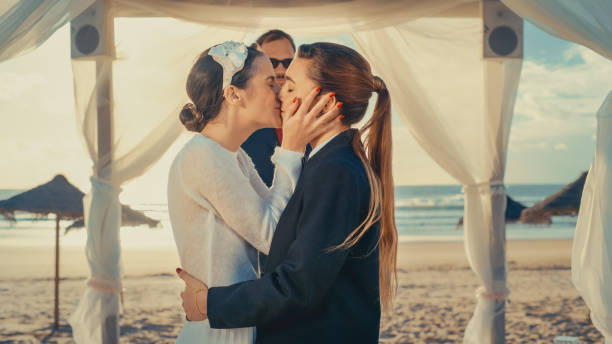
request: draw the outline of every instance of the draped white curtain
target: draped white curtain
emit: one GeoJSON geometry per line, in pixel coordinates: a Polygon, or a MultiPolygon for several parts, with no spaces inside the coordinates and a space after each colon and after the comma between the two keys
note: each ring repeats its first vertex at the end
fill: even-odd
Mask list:
{"type": "Polygon", "coordinates": [[[551,34],[566,40],[572,41],[590,48],[608,59],[612,59],[612,1],[608,0],[500,0],[507,6],[526,20],[551,34]]]}
{"type": "Polygon", "coordinates": [[[572,256],[572,280],[591,311],[591,318],[594,325],[605,336],[607,344],[612,344],[612,90],[608,95],[597,114],[598,121],[596,143],[595,157],[588,173],[583,192],[573,245],[572,256]]]}
{"type": "Polygon", "coordinates": [[[465,186],[465,246],[470,265],[483,284],[475,313],[466,330],[464,341],[468,343],[491,343],[494,316],[504,309],[504,298],[507,292],[504,251],[506,198],[503,182],[507,146],[512,113],[522,60],[483,60],[481,56],[482,22],[477,18],[425,18],[388,28],[352,33],[361,50],[373,64],[375,72],[387,82],[394,106],[416,140],[441,167],[465,186]]]}
{"type": "MultiPolygon", "coordinates": [[[[590,309],[592,322],[605,335],[607,344],[612,344],[612,176],[611,168],[612,164],[612,100],[609,94],[597,114],[598,123],[596,152],[584,189],[573,245],[572,260],[572,275],[574,284],[590,309]]],[[[612,1],[608,0],[501,0],[504,4],[526,20],[555,36],[586,46],[605,57],[612,60],[612,1]]]]}
{"type": "MultiPolygon", "coordinates": [[[[153,21],[149,19],[129,20],[117,19],[115,23],[115,41],[117,48],[117,58],[104,57],[93,60],[73,60],[77,122],[90,156],[94,164],[94,174],[91,179],[92,187],[84,202],[88,237],[86,253],[91,273],[86,290],[69,320],[75,341],[79,343],[99,343],[104,338],[113,336],[105,325],[105,319],[116,318],[120,312],[121,275],[119,226],[121,218],[119,196],[121,185],[129,180],[142,174],[157,161],[183,130],[178,118],[179,111],[187,101],[184,87],[187,75],[195,58],[204,48],[213,44],[220,36],[240,40],[245,34],[237,31],[229,31],[181,22],[170,19],[153,21]],[[101,154],[98,150],[99,110],[110,105],[110,154],[101,154]],[[143,34],[150,35],[156,39],[142,39],[143,34]]],[[[156,187],[166,187],[163,182],[156,187]]]]}
{"type": "Polygon", "coordinates": [[[117,16],[126,17],[172,17],[192,22],[239,30],[262,31],[267,28],[281,28],[295,36],[321,36],[347,33],[357,30],[369,29],[387,26],[431,15],[453,16],[471,14],[478,5],[479,0],[388,0],[382,1],[360,0],[294,0],[290,1],[264,0],[259,1],[245,0],[220,1],[216,0],[202,0],[186,2],[171,0],[113,0],[116,6],[117,16]]]}
{"type": "Polygon", "coordinates": [[[9,0],[3,0],[0,4],[0,45],[0,62],[7,59],[16,57],[34,49],[44,42],[58,29],[67,23],[91,5],[96,0],[23,0],[19,1],[9,0]]]}

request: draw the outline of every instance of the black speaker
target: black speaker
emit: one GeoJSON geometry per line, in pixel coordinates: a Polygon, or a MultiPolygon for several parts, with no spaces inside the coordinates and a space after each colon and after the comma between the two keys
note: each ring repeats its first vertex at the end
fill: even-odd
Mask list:
{"type": "Polygon", "coordinates": [[[483,31],[483,58],[514,58],[523,59],[523,20],[498,0],[483,0],[482,5],[483,31]]]}
{"type": "Polygon", "coordinates": [[[71,21],[71,58],[78,58],[106,55],[105,28],[106,30],[105,11],[105,4],[104,0],[96,0],[93,4],[77,17],[71,21]]]}

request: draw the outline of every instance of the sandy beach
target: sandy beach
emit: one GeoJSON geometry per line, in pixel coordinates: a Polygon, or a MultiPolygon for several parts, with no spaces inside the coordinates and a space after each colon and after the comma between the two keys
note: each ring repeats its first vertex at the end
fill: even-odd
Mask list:
{"type": "MultiPolygon", "coordinates": [[[[384,316],[381,323],[380,343],[460,343],[464,329],[472,314],[476,303],[475,291],[479,283],[468,265],[461,242],[429,242],[425,243],[401,243],[399,250],[398,264],[400,283],[394,314],[384,316]]],[[[584,343],[603,343],[603,339],[587,319],[588,310],[572,284],[570,268],[571,240],[527,240],[507,242],[510,294],[506,317],[507,343],[551,343],[557,335],[578,336],[584,343]]],[[[66,320],[81,295],[88,269],[82,248],[67,247],[62,250],[60,299],[61,329],[50,338],[46,338],[50,332],[53,314],[53,247],[0,247],[0,343],[37,343],[46,339],[46,343],[71,343],[70,329],[66,320]]],[[[123,251],[124,279],[124,312],[121,319],[121,342],[126,343],[173,343],[184,319],[178,295],[183,286],[173,273],[178,261],[175,250],[170,248],[131,248],[123,251]]]]}

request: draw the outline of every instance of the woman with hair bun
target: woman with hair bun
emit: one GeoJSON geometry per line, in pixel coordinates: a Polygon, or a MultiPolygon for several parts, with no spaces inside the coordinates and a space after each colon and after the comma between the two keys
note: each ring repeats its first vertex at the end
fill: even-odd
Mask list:
{"type": "MultiPolygon", "coordinates": [[[[225,42],[204,51],[198,58],[189,74],[186,86],[187,93],[192,102],[185,105],[180,113],[180,120],[188,130],[195,133],[177,155],[170,169],[168,187],[168,203],[170,219],[182,266],[208,285],[220,286],[257,279],[259,267],[257,251],[268,254],[277,223],[297,184],[302,167],[302,160],[306,144],[332,127],[342,125],[337,118],[339,108],[321,114],[323,108],[332,100],[323,98],[311,106],[319,89],[311,90],[310,101],[292,103],[291,108],[281,114],[273,68],[268,58],[256,50],[235,42],[225,42]],[[239,147],[254,131],[266,127],[282,127],[285,136],[281,147],[277,147],[271,159],[275,165],[274,179],[270,189],[263,183],[248,155],[239,147]]],[[[254,327],[246,327],[235,329],[212,329],[208,321],[186,322],[177,339],[177,343],[252,343],[254,339],[254,327]]]]}

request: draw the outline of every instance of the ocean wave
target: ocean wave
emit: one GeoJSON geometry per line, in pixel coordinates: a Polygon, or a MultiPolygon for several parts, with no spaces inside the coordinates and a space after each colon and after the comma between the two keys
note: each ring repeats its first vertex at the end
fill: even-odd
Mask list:
{"type": "Polygon", "coordinates": [[[464,198],[463,194],[451,194],[449,195],[436,195],[421,197],[406,197],[396,198],[396,207],[417,208],[429,208],[452,207],[462,207],[464,203],[464,198]]]}
{"type": "Polygon", "coordinates": [[[433,205],[415,205],[413,206],[397,206],[395,207],[396,211],[409,211],[420,210],[431,211],[431,210],[435,211],[439,210],[454,211],[463,211],[465,206],[461,205],[439,205],[441,206],[433,205]]]}

